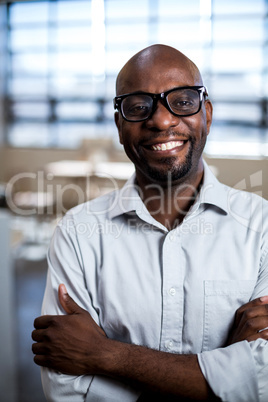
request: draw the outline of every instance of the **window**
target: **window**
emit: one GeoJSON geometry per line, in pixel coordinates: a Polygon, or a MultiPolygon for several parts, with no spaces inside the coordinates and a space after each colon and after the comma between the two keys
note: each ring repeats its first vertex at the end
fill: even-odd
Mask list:
{"type": "Polygon", "coordinates": [[[254,148],[258,154],[268,152],[268,0],[187,0],[70,0],[9,2],[7,7],[9,26],[7,94],[6,101],[8,130],[7,135],[8,142],[15,146],[77,147],[83,137],[94,137],[101,132],[103,136],[117,136],[113,120],[113,108],[112,103],[116,75],[124,63],[136,52],[153,43],[163,43],[176,47],[189,56],[200,68],[214,106],[214,123],[207,147],[207,152],[213,151],[224,142],[230,147],[228,153],[243,153],[243,143],[264,144],[254,148]],[[238,142],[238,148],[233,147],[238,142]]]}

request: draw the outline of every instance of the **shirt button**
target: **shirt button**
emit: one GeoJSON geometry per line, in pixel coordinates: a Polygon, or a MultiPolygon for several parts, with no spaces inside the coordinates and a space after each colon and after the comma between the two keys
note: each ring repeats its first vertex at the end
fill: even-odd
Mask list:
{"type": "Polygon", "coordinates": [[[165,345],[168,350],[172,349],[173,345],[173,341],[171,340],[167,341],[166,340],[166,345],[165,345]]]}
{"type": "Polygon", "coordinates": [[[169,292],[171,296],[173,296],[177,293],[176,292],[175,288],[170,288],[169,292]]]}

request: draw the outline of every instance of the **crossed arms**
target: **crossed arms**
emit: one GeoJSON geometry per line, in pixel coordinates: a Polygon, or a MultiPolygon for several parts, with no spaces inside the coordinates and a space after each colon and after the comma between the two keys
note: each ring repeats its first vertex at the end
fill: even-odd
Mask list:
{"type": "MultiPolygon", "coordinates": [[[[99,375],[115,379],[127,384],[141,391],[152,392],[165,395],[181,397],[197,400],[206,400],[213,399],[213,394],[200,368],[197,355],[181,355],[157,351],[146,347],[119,342],[108,338],[105,333],[95,322],[87,311],[79,307],[68,294],[64,285],[60,285],[58,294],[60,303],[67,314],[58,316],[42,316],[36,319],[34,323],[35,329],[32,334],[34,342],[32,349],[35,355],[34,360],[36,364],[67,374],[76,376],[87,375],[99,375]]],[[[236,312],[234,325],[229,337],[228,345],[243,341],[254,341],[260,338],[268,339],[268,321],[268,295],[254,300],[240,307],[236,312]]]]}

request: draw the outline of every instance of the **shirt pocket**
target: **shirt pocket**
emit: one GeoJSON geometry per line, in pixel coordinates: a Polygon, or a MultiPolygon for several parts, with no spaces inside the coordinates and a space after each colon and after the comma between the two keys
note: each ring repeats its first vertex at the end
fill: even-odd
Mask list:
{"type": "Polygon", "coordinates": [[[233,322],[236,310],[242,305],[249,301],[254,289],[256,282],[253,280],[229,281],[220,281],[204,281],[204,319],[203,342],[202,350],[205,351],[214,349],[225,345],[233,322]]]}

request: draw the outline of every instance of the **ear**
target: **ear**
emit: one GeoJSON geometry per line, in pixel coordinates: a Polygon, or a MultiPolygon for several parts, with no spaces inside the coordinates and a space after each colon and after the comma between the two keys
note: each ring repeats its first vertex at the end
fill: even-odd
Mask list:
{"type": "Polygon", "coordinates": [[[212,121],[213,111],[213,107],[211,102],[209,99],[205,101],[206,117],[207,132],[207,136],[209,134],[212,121]]]}
{"type": "Polygon", "coordinates": [[[117,127],[117,129],[118,131],[120,144],[123,144],[122,137],[121,129],[120,124],[120,118],[119,113],[117,110],[114,114],[114,120],[117,127]]]}

